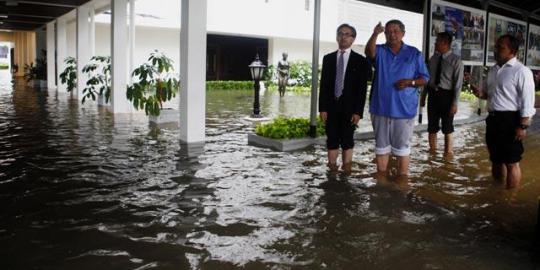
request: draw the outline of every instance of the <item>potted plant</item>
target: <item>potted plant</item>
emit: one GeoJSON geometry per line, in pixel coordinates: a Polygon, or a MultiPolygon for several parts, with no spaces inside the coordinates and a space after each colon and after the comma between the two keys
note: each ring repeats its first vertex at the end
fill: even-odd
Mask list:
{"type": "Polygon", "coordinates": [[[76,87],[77,81],[77,69],[76,67],[77,63],[75,58],[73,57],[68,57],[63,61],[66,65],[66,67],[63,72],[59,74],[62,83],[67,85],[67,92],[71,92],[76,87]]]}
{"type": "MultiPolygon", "coordinates": [[[[127,88],[127,99],[131,101],[133,105],[136,109],[143,109],[147,115],[151,116],[150,121],[156,123],[171,122],[167,120],[162,121],[158,118],[163,110],[163,103],[172,99],[177,94],[179,86],[179,81],[176,74],[173,73],[173,61],[168,57],[162,53],[156,50],[151,53],[147,63],[141,65],[133,71],[132,76],[135,82],[127,88]]],[[[179,121],[176,118],[174,122],[179,121]]]]}
{"type": "Polygon", "coordinates": [[[89,78],[86,83],[87,87],[83,88],[83,95],[82,102],[83,104],[88,97],[95,101],[97,95],[98,101],[98,105],[102,106],[108,103],[110,98],[111,86],[111,58],[108,56],[94,56],[90,59],[90,63],[83,67],[82,72],[88,75],[89,78]]]}
{"type": "Polygon", "coordinates": [[[46,57],[45,55],[40,58],[36,58],[36,63],[35,67],[33,62],[29,64],[25,64],[24,69],[24,77],[27,82],[29,86],[36,88],[47,88],[47,66],[46,57]]]}

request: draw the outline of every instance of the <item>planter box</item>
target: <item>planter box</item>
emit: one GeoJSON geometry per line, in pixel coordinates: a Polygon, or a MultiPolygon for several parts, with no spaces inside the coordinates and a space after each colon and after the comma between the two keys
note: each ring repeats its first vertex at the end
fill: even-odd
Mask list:
{"type": "MultiPolygon", "coordinates": [[[[290,151],[302,149],[315,144],[325,144],[326,140],[326,136],[315,138],[288,139],[273,139],[260,136],[250,132],[248,135],[248,144],[263,147],[270,148],[277,151],[290,151]]],[[[476,123],[484,120],[486,116],[479,116],[475,115],[468,118],[454,121],[454,126],[458,126],[476,123]]],[[[374,131],[365,131],[363,132],[354,132],[354,140],[368,140],[374,138],[374,131]]],[[[427,124],[423,124],[414,126],[414,132],[419,133],[427,131],[427,124]]]]}
{"type": "Polygon", "coordinates": [[[280,140],[263,137],[252,133],[248,134],[248,144],[257,146],[270,148],[279,151],[291,151],[305,148],[312,145],[317,144],[324,144],[326,141],[326,136],[322,137],[315,138],[311,138],[289,139],[290,140],[284,139],[280,140]]]}
{"type": "Polygon", "coordinates": [[[159,116],[155,116],[151,115],[149,117],[149,121],[153,124],[159,125],[166,124],[174,124],[178,125],[179,123],[179,110],[172,109],[168,108],[164,109],[162,109],[159,116]]]}

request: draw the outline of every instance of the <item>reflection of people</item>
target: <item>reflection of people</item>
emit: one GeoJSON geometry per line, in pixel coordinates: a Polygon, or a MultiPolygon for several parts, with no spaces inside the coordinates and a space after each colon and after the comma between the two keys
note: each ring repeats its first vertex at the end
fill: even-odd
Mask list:
{"type": "Polygon", "coordinates": [[[346,173],[351,173],[353,150],[354,145],[353,136],[355,128],[362,116],[366,97],[367,87],[367,81],[370,77],[371,67],[365,58],[351,49],[356,36],[356,32],[355,28],[347,24],[342,24],[337,29],[337,35],[336,39],[338,44],[339,50],[324,56],[323,61],[320,84],[319,110],[321,119],[326,123],[327,144],[328,156],[328,166],[331,172],[338,171],[337,160],[340,146],[342,150],[342,170],[346,173]]]}
{"type": "Polygon", "coordinates": [[[416,114],[418,103],[418,96],[416,87],[423,86],[429,78],[428,72],[421,53],[417,48],[405,44],[402,40],[405,33],[405,27],[400,20],[389,20],[384,28],[380,23],[376,25],[366,47],[365,52],[368,58],[374,63],[375,73],[370,99],[370,112],[375,135],[375,150],[378,172],[386,172],[390,154],[397,156],[398,162],[398,175],[408,175],[410,149],[410,139],[412,135],[414,123],[413,119],[416,114]],[[383,32],[385,33],[386,44],[376,45],[377,36],[383,32]]]}
{"type": "Polygon", "coordinates": [[[444,20],[445,18],[445,16],[441,9],[441,6],[437,5],[435,10],[432,14],[432,19],[435,20],[444,20]]]}
{"type": "Polygon", "coordinates": [[[289,77],[289,64],[287,60],[288,54],[285,52],[282,53],[282,58],[278,63],[277,67],[278,77],[278,88],[280,95],[280,97],[283,97],[285,92],[289,77]]]}
{"type": "Polygon", "coordinates": [[[535,96],[534,91],[534,83],[531,71],[515,58],[519,47],[519,41],[511,35],[503,35],[497,41],[495,47],[495,56],[496,64],[489,69],[488,76],[481,89],[476,86],[472,86],[475,94],[480,98],[487,99],[489,115],[486,120],[486,141],[492,165],[492,174],[495,179],[506,179],[507,188],[517,187],[522,177],[519,162],[524,151],[522,141],[526,135],[526,130],[529,125],[529,119],[535,114],[534,103],[535,96]]]}
{"type": "Polygon", "coordinates": [[[460,58],[449,49],[452,42],[452,35],[447,32],[442,32],[437,35],[435,46],[436,53],[430,58],[428,63],[430,79],[422,94],[421,102],[421,106],[425,106],[425,98],[428,94],[428,121],[429,145],[430,151],[435,151],[437,142],[437,133],[440,129],[439,121],[441,123],[445,145],[443,154],[448,155],[452,153],[453,138],[452,134],[454,130],[453,121],[454,115],[456,114],[459,97],[463,81],[463,65],[460,58]]]}

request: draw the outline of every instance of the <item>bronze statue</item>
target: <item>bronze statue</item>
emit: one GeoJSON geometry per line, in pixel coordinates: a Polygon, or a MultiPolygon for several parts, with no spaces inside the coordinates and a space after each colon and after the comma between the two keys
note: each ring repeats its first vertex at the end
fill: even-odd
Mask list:
{"type": "Polygon", "coordinates": [[[279,61],[277,66],[278,84],[278,88],[280,96],[280,98],[284,96],[289,77],[289,64],[287,60],[288,54],[284,51],[282,55],[283,58],[279,61]]]}

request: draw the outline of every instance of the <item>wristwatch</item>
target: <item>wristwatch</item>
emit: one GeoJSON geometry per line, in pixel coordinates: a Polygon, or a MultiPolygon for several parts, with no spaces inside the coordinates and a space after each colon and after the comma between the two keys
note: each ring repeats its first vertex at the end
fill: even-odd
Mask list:
{"type": "Polygon", "coordinates": [[[520,124],[518,127],[523,130],[525,130],[530,126],[525,124],[524,124],[520,124]]]}

